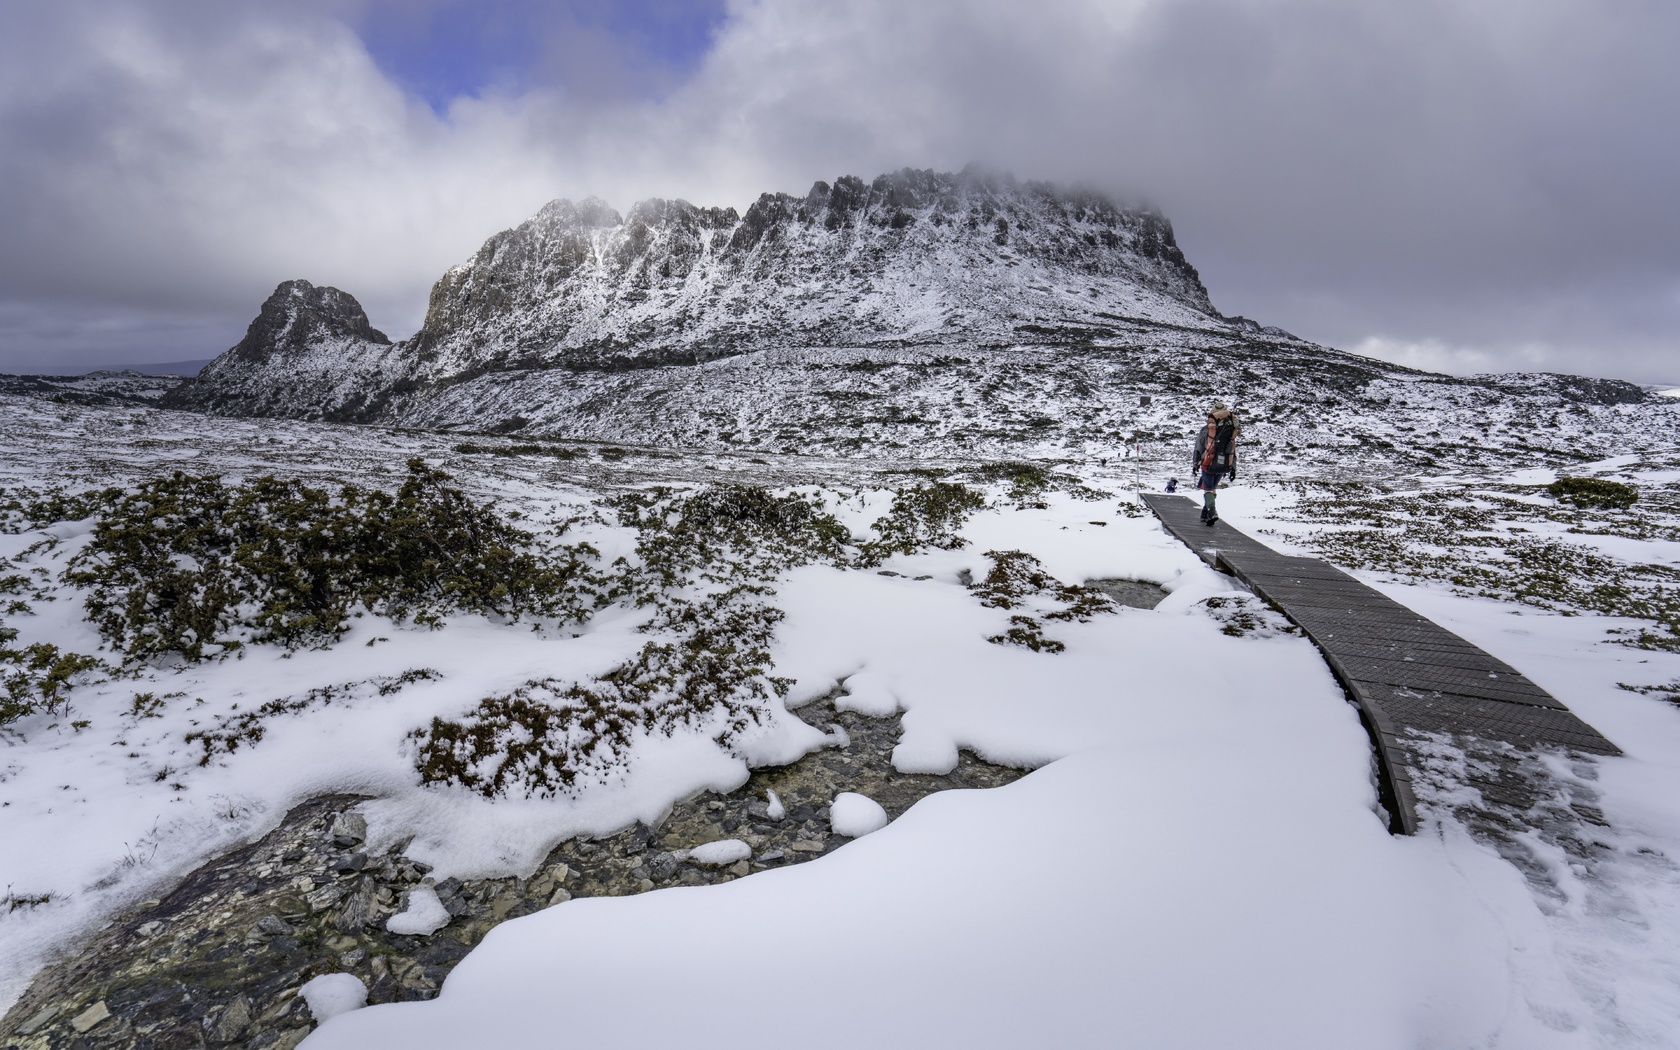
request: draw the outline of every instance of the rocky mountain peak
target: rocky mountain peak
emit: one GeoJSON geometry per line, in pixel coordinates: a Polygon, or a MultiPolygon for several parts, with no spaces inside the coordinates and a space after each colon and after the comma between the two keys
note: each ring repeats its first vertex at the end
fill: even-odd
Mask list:
{"type": "Polygon", "coordinates": [[[262,305],[258,315],[249,326],[245,338],[228,353],[245,360],[266,360],[274,355],[305,351],[323,340],[353,339],[387,346],[391,341],[384,333],[372,327],[361,304],[348,293],[329,286],[317,286],[301,279],[282,282],[262,305]]]}
{"type": "Polygon", "coordinates": [[[885,343],[1008,343],[1029,332],[1088,325],[1094,316],[1228,327],[1176,243],[1170,222],[1151,207],[1122,207],[1098,192],[1016,179],[972,166],[956,174],[905,168],[867,181],[852,175],[814,184],[805,194],[763,193],[745,212],[656,198],[638,202],[623,216],[598,199],[553,201],[526,223],[491,237],[467,264],[451,269],[433,288],[424,325],[413,341],[426,378],[437,382],[520,368],[623,368],[698,361],[774,346],[864,346],[885,343]]]}
{"type": "Polygon", "coordinates": [[[294,280],[275,290],[243,341],[174,396],[175,403],[252,414],[298,414],[341,419],[387,418],[449,389],[499,375],[628,371],[691,364],[760,352],[1006,349],[1032,345],[1088,344],[1127,332],[1192,332],[1213,338],[1290,337],[1222,316],[1176,243],[1170,222],[1152,207],[1123,205],[1094,190],[1029,181],[972,166],[956,173],[905,168],[866,180],[850,174],[814,183],[804,194],[764,193],[745,210],[702,206],[680,199],[646,198],[622,214],[598,198],[552,200],[525,222],[489,237],[468,261],[447,271],[432,289],[424,324],[412,339],[395,345],[369,326],[360,305],[343,292],[294,280]]]}
{"type": "Polygon", "coordinates": [[[382,332],[372,327],[361,304],[345,291],[296,279],[282,282],[266,300],[242,341],[207,365],[195,379],[172,390],[160,402],[167,407],[210,410],[245,415],[292,415],[312,419],[351,420],[365,419],[384,401],[392,387],[413,369],[403,344],[395,344],[382,332]]]}

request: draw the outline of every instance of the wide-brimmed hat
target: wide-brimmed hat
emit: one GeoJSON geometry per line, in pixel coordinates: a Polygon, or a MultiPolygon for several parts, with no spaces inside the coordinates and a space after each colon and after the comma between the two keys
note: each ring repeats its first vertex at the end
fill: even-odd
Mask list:
{"type": "Polygon", "coordinates": [[[1209,410],[1210,414],[1224,411],[1228,411],[1228,406],[1222,402],[1215,401],[1209,410]]]}

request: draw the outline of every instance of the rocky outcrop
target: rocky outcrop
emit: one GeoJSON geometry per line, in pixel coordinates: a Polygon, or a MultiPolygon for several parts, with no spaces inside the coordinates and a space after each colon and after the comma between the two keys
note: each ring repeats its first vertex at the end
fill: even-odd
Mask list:
{"type": "Polygon", "coordinates": [[[366,421],[377,417],[393,395],[412,385],[413,356],[371,325],[358,300],[341,290],[292,279],[278,286],[249,327],[244,340],[206,366],[197,378],[171,391],[161,402],[166,407],[207,410],[230,415],[283,416],[334,421],[366,421]]]}

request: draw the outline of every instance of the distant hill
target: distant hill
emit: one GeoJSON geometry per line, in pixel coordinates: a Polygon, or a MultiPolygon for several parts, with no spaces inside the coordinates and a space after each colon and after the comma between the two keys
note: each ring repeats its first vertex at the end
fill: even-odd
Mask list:
{"type": "Polygon", "coordinates": [[[176,375],[189,377],[196,376],[213,358],[133,365],[125,370],[138,372],[144,375],[176,375]]]}

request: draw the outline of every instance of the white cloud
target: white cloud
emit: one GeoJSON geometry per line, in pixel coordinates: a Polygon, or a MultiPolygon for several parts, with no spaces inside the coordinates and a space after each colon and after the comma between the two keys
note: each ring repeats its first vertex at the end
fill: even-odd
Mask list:
{"type": "MultiPolygon", "coordinates": [[[[1174,3],[738,0],[692,79],[655,99],[606,101],[555,88],[457,101],[441,119],[383,75],[328,1],[287,10],[251,3],[96,4],[74,0],[0,8],[0,300],[27,314],[65,308],[115,318],[191,314],[230,344],[275,282],[297,276],[342,287],[364,300],[374,321],[400,337],[418,324],[432,279],[554,196],[601,195],[620,208],[652,194],[743,206],[762,189],[804,190],[812,180],[913,165],[952,168],[975,159],[1046,177],[1147,192],[1163,204],[1220,306],[1327,342],[1358,343],[1449,365],[1483,353],[1489,367],[1614,367],[1637,379],[1665,371],[1679,325],[1680,141],[1651,133],[1680,92],[1680,8],[1639,4],[1610,10],[1559,0],[1350,5],[1323,0],[1180,0],[1174,3]],[[1548,303],[1570,302],[1569,338],[1559,338],[1548,303]]],[[[0,315],[0,368],[73,344],[7,326],[0,315]]]]}
{"type": "MultiPolygon", "coordinates": [[[[1423,370],[1458,375],[1468,375],[1509,369],[1510,354],[1495,354],[1483,349],[1450,346],[1436,339],[1413,341],[1371,335],[1347,349],[1351,352],[1423,370]]],[[[1523,355],[1529,367],[1538,367],[1546,356],[1541,348],[1529,347],[1523,355]]]]}

